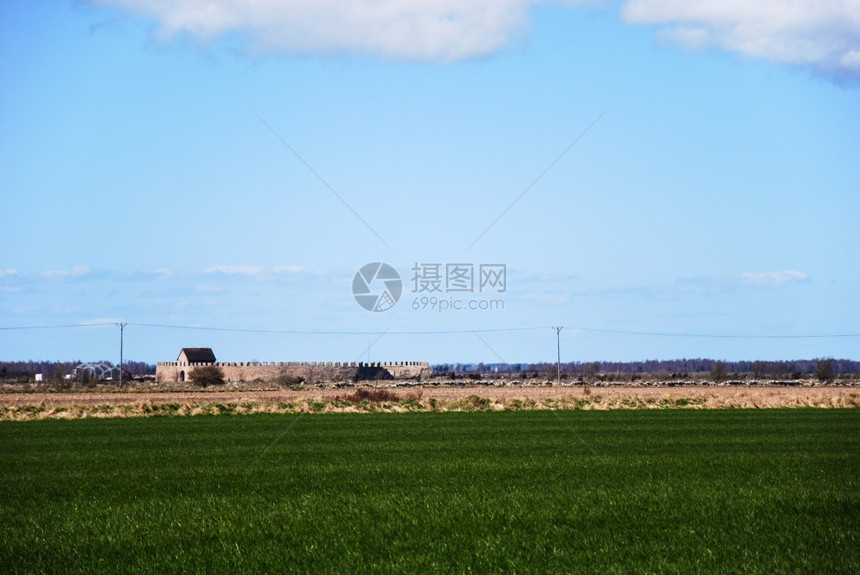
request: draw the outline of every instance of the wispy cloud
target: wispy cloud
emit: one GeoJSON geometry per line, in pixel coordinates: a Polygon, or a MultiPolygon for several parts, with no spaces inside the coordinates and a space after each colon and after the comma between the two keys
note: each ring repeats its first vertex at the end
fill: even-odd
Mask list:
{"type": "Polygon", "coordinates": [[[10,277],[18,275],[18,271],[16,269],[12,268],[0,268],[0,278],[5,277],[10,277]]]}
{"type": "Polygon", "coordinates": [[[241,275],[255,275],[263,271],[264,268],[259,266],[245,265],[225,265],[223,266],[215,266],[204,269],[203,272],[209,274],[241,275]]]}
{"type": "MultiPolygon", "coordinates": [[[[227,34],[240,35],[249,54],[277,52],[295,54],[345,52],[371,53],[391,58],[447,62],[490,55],[503,50],[527,34],[530,24],[530,13],[535,6],[596,4],[601,0],[413,0],[409,2],[390,0],[260,0],[253,2],[237,0],[185,0],[177,3],[158,0],[90,0],[91,4],[112,8],[158,21],[158,36],[168,40],[184,33],[205,42],[227,34]]],[[[622,4],[621,15],[627,23],[660,26],[658,38],[691,49],[716,48],[776,62],[807,65],[820,73],[839,78],[860,81],[860,0],[771,0],[759,3],[742,0],[628,0],[622,4]]]]}
{"type": "Polygon", "coordinates": [[[745,272],[738,275],[691,278],[682,280],[678,283],[722,287],[737,287],[766,288],[770,289],[778,288],[790,282],[803,281],[809,279],[809,273],[793,270],[769,272],[745,272]]]}
{"type": "Polygon", "coordinates": [[[55,280],[59,279],[78,278],[89,274],[92,272],[92,268],[87,265],[75,265],[67,270],[47,270],[40,272],[43,278],[55,280]]]}
{"type": "Polygon", "coordinates": [[[277,274],[292,274],[301,273],[307,270],[301,266],[279,266],[271,269],[272,273],[277,274]]]}
{"type": "Polygon", "coordinates": [[[806,280],[810,276],[806,273],[798,271],[789,270],[787,271],[765,272],[747,272],[740,275],[738,279],[739,283],[743,285],[772,288],[781,286],[787,283],[794,281],[806,280]]]}
{"type": "Polygon", "coordinates": [[[201,271],[204,275],[215,275],[232,276],[237,278],[246,277],[261,281],[280,279],[289,279],[311,275],[317,273],[301,266],[295,265],[268,267],[252,265],[223,265],[219,266],[212,266],[201,271]]]}
{"type": "Polygon", "coordinates": [[[661,40],[694,50],[715,48],[739,53],[745,56],[777,62],[809,66],[819,73],[842,79],[860,80],[860,0],[823,1],[819,0],[775,0],[752,2],[745,0],[630,0],[622,7],[622,16],[628,23],[660,25],[658,36],[661,40]]]}
{"type": "Polygon", "coordinates": [[[155,269],[152,273],[158,276],[163,279],[168,279],[174,276],[174,273],[172,269],[162,267],[155,269]]]}

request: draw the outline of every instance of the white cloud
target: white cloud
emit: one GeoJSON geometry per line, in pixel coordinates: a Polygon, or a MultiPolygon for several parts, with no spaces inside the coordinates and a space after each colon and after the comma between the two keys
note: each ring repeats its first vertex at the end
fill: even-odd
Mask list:
{"type": "Polygon", "coordinates": [[[806,273],[798,271],[788,270],[789,271],[765,272],[747,272],[740,275],[736,281],[742,285],[761,287],[779,287],[789,282],[808,279],[809,275],[806,273]]]}
{"type": "Polygon", "coordinates": [[[785,63],[807,65],[820,72],[838,77],[860,79],[860,0],[698,0],[629,0],[622,9],[623,18],[629,23],[662,25],[658,38],[692,49],[716,48],[739,53],[750,57],[785,63]]]}
{"type": "Polygon", "coordinates": [[[347,51],[367,52],[395,58],[442,61],[484,56],[498,51],[528,29],[530,8],[540,4],[575,4],[576,0],[351,0],[295,0],[286,2],[275,0],[179,0],[171,3],[161,0],[90,0],[93,4],[125,10],[140,16],[156,19],[159,23],[159,35],[169,38],[183,32],[204,40],[229,32],[241,31],[249,43],[250,49],[257,52],[280,51],[291,53],[321,53],[347,51]]]}
{"type": "Polygon", "coordinates": [[[45,279],[64,279],[74,277],[80,277],[89,274],[92,270],[90,266],[86,265],[75,265],[69,270],[47,270],[40,273],[45,279]]]}
{"type": "MultiPolygon", "coordinates": [[[[123,11],[158,22],[158,36],[167,40],[184,34],[205,42],[236,32],[249,53],[283,52],[293,54],[345,52],[371,53],[397,59],[410,59],[447,62],[497,53],[528,32],[530,11],[536,6],[595,4],[605,0],[250,0],[89,0],[92,4],[123,11]]],[[[860,0],[628,0],[621,5],[621,15],[627,23],[659,26],[658,38],[691,50],[714,48],[777,62],[804,65],[837,78],[860,80],[860,0]]]]}
{"type": "Polygon", "coordinates": [[[291,266],[283,266],[272,268],[272,273],[277,274],[291,274],[300,273],[306,270],[301,266],[293,265],[291,266]]]}
{"type": "Polygon", "coordinates": [[[684,278],[679,280],[680,285],[689,284],[709,287],[732,288],[777,288],[794,281],[806,281],[809,277],[809,273],[793,270],[769,272],[745,272],[737,275],[684,278]]]}
{"type": "Polygon", "coordinates": [[[223,266],[215,266],[202,270],[207,274],[217,273],[229,275],[256,275],[264,269],[258,266],[238,265],[227,265],[223,266]]]}
{"type": "Polygon", "coordinates": [[[163,279],[167,279],[173,277],[174,273],[171,269],[162,267],[162,268],[155,269],[152,273],[158,276],[163,279]]]}
{"type": "Polygon", "coordinates": [[[7,276],[14,276],[18,274],[17,270],[13,268],[0,268],[0,278],[7,276]]]}

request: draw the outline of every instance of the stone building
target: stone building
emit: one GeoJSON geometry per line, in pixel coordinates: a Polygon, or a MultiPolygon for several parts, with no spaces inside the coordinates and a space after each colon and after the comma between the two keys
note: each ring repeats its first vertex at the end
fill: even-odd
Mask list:
{"type": "Polygon", "coordinates": [[[156,382],[182,382],[191,381],[191,372],[197,367],[213,365],[220,368],[226,382],[233,382],[263,380],[273,380],[286,376],[303,379],[306,383],[327,382],[351,382],[363,380],[418,379],[431,375],[432,371],[427,362],[255,362],[218,362],[212,348],[182,348],[175,362],[158,362],[156,368],[156,382]]]}
{"type": "Polygon", "coordinates": [[[216,358],[212,348],[182,348],[177,360],[180,364],[185,365],[199,363],[216,363],[216,358]]]}

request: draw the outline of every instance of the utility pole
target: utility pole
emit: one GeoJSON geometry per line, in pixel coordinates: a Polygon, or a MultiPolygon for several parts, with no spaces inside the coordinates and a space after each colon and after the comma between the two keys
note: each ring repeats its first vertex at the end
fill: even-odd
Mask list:
{"type": "Polygon", "coordinates": [[[561,386],[560,385],[560,332],[563,328],[563,326],[554,326],[553,329],[555,329],[557,333],[557,385],[561,386]]]}
{"type": "Polygon", "coordinates": [[[114,324],[120,327],[120,351],[119,374],[119,386],[121,390],[123,382],[122,377],[123,355],[123,334],[124,328],[127,324],[127,322],[118,322],[114,324]]]}

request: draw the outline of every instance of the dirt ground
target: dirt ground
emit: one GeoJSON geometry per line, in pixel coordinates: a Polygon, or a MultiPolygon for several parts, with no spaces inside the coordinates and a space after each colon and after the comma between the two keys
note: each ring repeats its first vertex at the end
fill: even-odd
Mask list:
{"type": "MultiPolygon", "coordinates": [[[[534,408],[564,408],[571,404],[579,408],[592,409],[668,407],[731,408],[825,407],[860,407],[860,388],[845,386],[727,386],[637,387],[629,386],[591,387],[587,392],[580,387],[556,386],[514,387],[470,386],[458,387],[425,386],[389,390],[400,399],[409,399],[421,405],[446,406],[476,396],[487,400],[493,408],[504,409],[508,406],[526,403],[534,408]]],[[[355,389],[322,389],[310,388],[302,390],[246,390],[148,391],[104,392],[0,393],[0,409],[17,411],[24,406],[37,406],[41,408],[103,406],[178,404],[192,405],[215,404],[235,404],[280,405],[307,402],[333,402],[350,394],[355,389]]]]}

